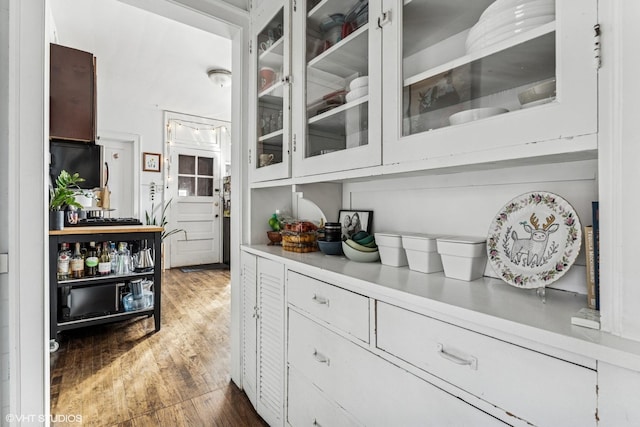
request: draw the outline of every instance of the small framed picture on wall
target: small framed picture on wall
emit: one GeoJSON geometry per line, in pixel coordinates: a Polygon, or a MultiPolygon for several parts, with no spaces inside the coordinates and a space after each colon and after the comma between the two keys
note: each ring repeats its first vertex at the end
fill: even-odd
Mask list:
{"type": "Polygon", "coordinates": [[[339,221],[341,225],[343,238],[350,238],[359,231],[364,231],[371,234],[373,211],[364,210],[339,210],[339,221]]]}
{"type": "Polygon", "coordinates": [[[161,159],[162,155],[159,153],[155,153],[143,152],[143,171],[160,172],[161,170],[161,159]]]}

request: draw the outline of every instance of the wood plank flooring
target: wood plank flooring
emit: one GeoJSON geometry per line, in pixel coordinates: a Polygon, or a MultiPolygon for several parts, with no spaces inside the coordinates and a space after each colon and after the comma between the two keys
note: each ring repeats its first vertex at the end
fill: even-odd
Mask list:
{"type": "Polygon", "coordinates": [[[178,268],[163,272],[162,299],[162,329],[155,334],[153,318],[140,318],[118,323],[65,332],[59,336],[60,349],[51,355],[51,411],[55,426],[120,426],[124,427],[153,426],[267,426],[254,410],[243,391],[230,381],[230,345],[229,338],[230,316],[230,278],[228,270],[213,270],[182,273],[178,268]],[[74,422],[70,415],[82,417],[82,423],[74,422]]]}

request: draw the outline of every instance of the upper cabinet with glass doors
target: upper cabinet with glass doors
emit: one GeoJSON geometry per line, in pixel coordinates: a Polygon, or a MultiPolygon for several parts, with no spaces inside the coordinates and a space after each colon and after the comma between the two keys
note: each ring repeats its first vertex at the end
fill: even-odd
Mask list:
{"type": "Polygon", "coordinates": [[[260,9],[253,16],[253,28],[257,30],[252,40],[252,48],[255,67],[253,68],[255,75],[253,91],[256,102],[252,112],[255,125],[254,144],[250,149],[249,157],[252,181],[263,181],[290,177],[291,160],[290,151],[290,56],[290,13],[289,2],[263,1],[260,9]]]}
{"type": "Polygon", "coordinates": [[[293,148],[294,152],[293,175],[300,176],[339,171],[377,165],[381,164],[381,51],[382,31],[376,26],[380,10],[380,0],[296,0],[294,4],[293,32],[297,35],[292,41],[294,55],[293,148]]]}
{"type": "Polygon", "coordinates": [[[597,112],[597,1],[591,0],[383,0],[383,9],[389,18],[383,27],[384,123],[383,163],[388,164],[423,161],[427,167],[574,153],[578,156],[596,152],[597,112]]]}

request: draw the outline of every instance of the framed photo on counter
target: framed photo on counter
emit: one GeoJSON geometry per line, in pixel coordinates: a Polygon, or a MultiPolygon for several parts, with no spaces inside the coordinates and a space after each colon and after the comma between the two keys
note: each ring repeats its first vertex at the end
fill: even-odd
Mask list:
{"type": "Polygon", "coordinates": [[[143,152],[143,171],[160,172],[161,170],[161,159],[162,155],[159,153],[155,153],[143,152]]]}
{"type": "Polygon", "coordinates": [[[351,236],[360,231],[366,231],[367,233],[371,233],[371,227],[372,223],[373,211],[365,210],[339,210],[339,221],[341,225],[343,238],[351,238],[351,236]]]}

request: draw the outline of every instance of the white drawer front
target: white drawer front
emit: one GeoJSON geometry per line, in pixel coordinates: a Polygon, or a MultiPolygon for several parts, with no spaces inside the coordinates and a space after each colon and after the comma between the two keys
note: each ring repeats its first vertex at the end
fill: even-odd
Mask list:
{"type": "Polygon", "coordinates": [[[298,370],[329,397],[366,426],[462,426],[503,426],[503,423],[472,406],[384,360],[290,309],[289,322],[289,339],[288,358],[290,366],[298,370]]]}
{"type": "Polygon", "coordinates": [[[342,427],[356,426],[360,425],[341,408],[327,398],[323,393],[298,371],[294,368],[289,368],[288,387],[288,421],[291,426],[316,426],[329,427],[333,426],[342,427]]]}
{"type": "Polygon", "coordinates": [[[377,347],[498,406],[508,412],[539,426],[595,426],[596,394],[596,372],[586,368],[473,332],[397,307],[377,302],[377,347]]]}
{"type": "Polygon", "coordinates": [[[363,296],[297,273],[289,271],[288,276],[288,303],[295,306],[365,342],[369,343],[369,299],[363,296]]]}

